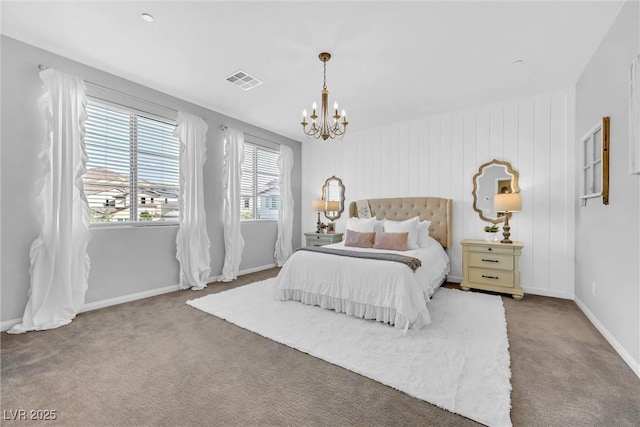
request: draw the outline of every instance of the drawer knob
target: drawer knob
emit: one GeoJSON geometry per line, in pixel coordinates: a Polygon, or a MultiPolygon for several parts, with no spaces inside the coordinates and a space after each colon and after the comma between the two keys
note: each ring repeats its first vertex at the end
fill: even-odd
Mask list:
{"type": "Polygon", "coordinates": [[[492,276],[482,275],[483,278],[492,279],[498,280],[500,278],[496,276],[492,276]]]}
{"type": "Polygon", "coordinates": [[[499,262],[499,260],[483,259],[481,260],[484,262],[500,263],[499,262]]]}

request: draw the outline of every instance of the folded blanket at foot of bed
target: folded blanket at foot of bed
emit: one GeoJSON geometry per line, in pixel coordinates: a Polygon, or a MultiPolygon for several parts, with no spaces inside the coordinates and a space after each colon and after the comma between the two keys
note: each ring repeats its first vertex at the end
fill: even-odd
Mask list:
{"type": "Polygon", "coordinates": [[[320,247],[302,247],[296,250],[308,251],[341,256],[346,256],[356,258],[381,260],[401,263],[406,265],[415,272],[422,264],[421,260],[417,258],[397,254],[380,252],[357,252],[348,250],[320,247]]]}

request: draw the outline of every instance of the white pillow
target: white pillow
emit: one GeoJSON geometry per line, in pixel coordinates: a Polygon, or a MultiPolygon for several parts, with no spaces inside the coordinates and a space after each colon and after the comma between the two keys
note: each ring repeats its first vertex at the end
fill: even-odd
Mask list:
{"type": "Polygon", "coordinates": [[[347,222],[346,229],[358,232],[373,232],[376,221],[376,218],[357,218],[349,218],[347,222]]]}
{"type": "Polygon", "coordinates": [[[429,229],[432,222],[424,220],[426,221],[420,221],[417,227],[418,239],[417,245],[421,248],[426,248],[430,246],[435,240],[429,236],[429,229]]]}
{"type": "Polygon", "coordinates": [[[419,217],[416,216],[410,219],[403,221],[397,221],[385,220],[384,225],[384,231],[396,233],[401,232],[408,232],[408,238],[407,245],[408,249],[418,249],[418,229],[419,217]]]}
{"type": "Polygon", "coordinates": [[[376,220],[374,227],[374,232],[384,232],[384,220],[376,220]]]}

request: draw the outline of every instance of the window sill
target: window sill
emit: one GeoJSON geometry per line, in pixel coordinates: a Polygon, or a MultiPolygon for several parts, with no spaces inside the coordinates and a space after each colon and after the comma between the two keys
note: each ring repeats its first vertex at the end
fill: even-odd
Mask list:
{"type": "Polygon", "coordinates": [[[179,222],[145,223],[139,223],[127,222],[119,223],[93,223],[89,225],[89,230],[99,230],[116,229],[139,228],[157,228],[168,227],[179,227],[179,222]]]}
{"type": "Polygon", "coordinates": [[[580,196],[580,199],[587,199],[601,197],[602,195],[602,193],[600,192],[598,193],[594,193],[580,196]]]}
{"type": "Polygon", "coordinates": [[[277,219],[257,219],[255,220],[241,220],[240,224],[252,224],[271,223],[277,223],[277,219]]]}

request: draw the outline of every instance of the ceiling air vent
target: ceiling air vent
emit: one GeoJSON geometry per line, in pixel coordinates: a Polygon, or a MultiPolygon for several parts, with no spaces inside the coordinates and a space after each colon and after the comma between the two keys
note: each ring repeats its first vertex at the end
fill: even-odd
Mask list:
{"type": "Polygon", "coordinates": [[[243,71],[239,71],[226,78],[226,80],[235,85],[246,91],[255,87],[263,83],[254,77],[243,71]]]}

